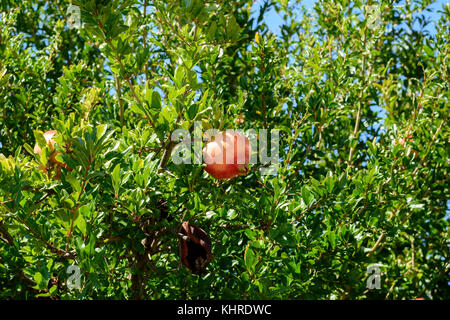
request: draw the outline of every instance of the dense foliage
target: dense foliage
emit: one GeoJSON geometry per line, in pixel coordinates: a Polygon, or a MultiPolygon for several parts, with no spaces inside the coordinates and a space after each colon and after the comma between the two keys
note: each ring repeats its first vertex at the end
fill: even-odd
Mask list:
{"type": "Polygon", "coordinates": [[[449,299],[448,175],[449,33],[450,5],[432,5],[434,11],[430,19],[431,1],[317,1],[312,11],[303,10],[300,2],[285,0],[262,1],[140,0],[72,0],[80,8],[82,26],[74,29],[68,1],[29,1],[1,0],[0,9],[0,297],[6,299],[40,298],[67,299],[361,299],[365,298],[390,299],[449,299]],[[175,164],[170,155],[177,150],[170,134],[180,127],[193,131],[195,121],[200,121],[204,129],[280,129],[279,159],[276,175],[261,175],[261,163],[252,165],[249,174],[228,180],[217,180],[207,174],[201,164],[175,164]],[[194,275],[180,263],[177,230],[183,220],[204,229],[211,239],[213,257],[204,275],[194,275]],[[58,162],[64,163],[59,180],[56,169],[43,171],[51,151],[42,134],[51,129],[59,131],[55,137],[58,162]],[[265,16],[274,9],[283,20],[277,34],[270,33],[265,16]],[[70,266],[80,267],[80,288],[72,288],[67,280],[73,274],[70,266]],[[371,266],[380,269],[380,286],[370,287],[371,266]],[[32,152],[35,142],[43,148],[40,157],[32,152]]]}

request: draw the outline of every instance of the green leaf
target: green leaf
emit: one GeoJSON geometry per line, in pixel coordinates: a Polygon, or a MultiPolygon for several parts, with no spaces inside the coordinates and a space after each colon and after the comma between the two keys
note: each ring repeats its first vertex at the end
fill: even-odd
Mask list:
{"type": "Polygon", "coordinates": [[[186,91],[186,87],[183,87],[179,89],[173,88],[175,87],[170,87],[169,89],[169,93],[168,98],[170,102],[175,105],[177,103],[176,98],[177,98],[181,95],[186,91]]]}
{"type": "Polygon", "coordinates": [[[116,165],[113,171],[111,176],[114,190],[115,194],[118,195],[120,185],[121,181],[120,180],[120,163],[116,165]]]}
{"type": "Polygon", "coordinates": [[[244,253],[244,259],[245,265],[247,269],[250,274],[254,274],[257,261],[256,256],[254,252],[248,244],[247,246],[244,253]]]}
{"type": "Polygon", "coordinates": [[[306,206],[310,206],[313,202],[314,200],[314,196],[313,196],[308,188],[309,187],[303,186],[301,190],[301,192],[302,198],[306,206]]]}
{"type": "Polygon", "coordinates": [[[74,190],[74,191],[79,192],[81,191],[81,185],[77,178],[75,176],[72,172],[70,172],[65,175],[65,180],[71,185],[74,190]]]}
{"type": "Polygon", "coordinates": [[[24,144],[25,150],[27,150],[27,152],[34,156],[36,156],[34,152],[34,149],[27,143],[24,144]]]}
{"type": "Polygon", "coordinates": [[[193,104],[188,108],[187,113],[187,117],[189,120],[193,120],[195,119],[197,115],[198,106],[197,104],[193,104]]]}
{"type": "Polygon", "coordinates": [[[129,106],[131,111],[145,116],[146,114],[145,110],[135,103],[131,103],[129,106]]]}
{"type": "Polygon", "coordinates": [[[87,231],[87,227],[86,222],[82,214],[78,214],[75,221],[74,220],[74,225],[79,228],[82,233],[85,234],[86,234],[87,231]]]}
{"type": "Polygon", "coordinates": [[[335,249],[336,245],[336,236],[335,232],[332,231],[328,231],[328,238],[331,246],[333,250],[335,249]]]}
{"type": "Polygon", "coordinates": [[[49,289],[49,294],[52,295],[57,291],[58,287],[54,285],[49,289]]]}
{"type": "Polygon", "coordinates": [[[180,65],[176,68],[174,76],[175,83],[177,88],[179,88],[183,87],[184,83],[183,84],[185,75],[184,67],[181,65],[180,65]]]}
{"type": "Polygon", "coordinates": [[[153,90],[152,94],[151,103],[151,108],[155,110],[160,110],[161,108],[161,97],[158,91],[154,90],[153,90]]]}
{"type": "Polygon", "coordinates": [[[34,281],[37,285],[39,288],[40,286],[41,285],[43,281],[43,277],[41,273],[40,272],[36,272],[33,277],[34,281]]]}
{"type": "Polygon", "coordinates": [[[86,254],[86,255],[91,256],[94,254],[95,250],[96,239],[94,235],[91,234],[90,238],[89,236],[89,241],[85,247],[84,250],[86,254]]]}
{"type": "Polygon", "coordinates": [[[217,23],[214,21],[213,21],[210,26],[208,30],[207,35],[208,40],[212,41],[215,40],[216,33],[217,29],[217,23]]]}

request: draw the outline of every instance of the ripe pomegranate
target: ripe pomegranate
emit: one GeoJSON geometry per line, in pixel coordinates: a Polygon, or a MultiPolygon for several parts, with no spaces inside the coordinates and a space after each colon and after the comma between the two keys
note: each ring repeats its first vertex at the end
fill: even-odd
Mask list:
{"type": "Polygon", "coordinates": [[[239,175],[245,175],[249,172],[248,165],[250,159],[251,149],[249,140],[242,134],[233,130],[226,130],[215,135],[212,141],[207,143],[203,150],[203,160],[206,165],[205,169],[209,174],[218,179],[229,179],[239,175]]]}

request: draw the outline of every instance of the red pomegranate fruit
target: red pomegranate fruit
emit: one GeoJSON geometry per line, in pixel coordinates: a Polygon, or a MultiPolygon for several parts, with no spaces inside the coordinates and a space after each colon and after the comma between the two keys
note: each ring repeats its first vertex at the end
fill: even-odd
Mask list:
{"type": "Polygon", "coordinates": [[[229,179],[241,175],[246,175],[249,170],[248,165],[250,160],[251,148],[249,140],[242,134],[233,130],[226,130],[215,135],[213,139],[207,143],[203,150],[203,160],[206,165],[205,170],[212,176],[218,179],[229,179]]]}

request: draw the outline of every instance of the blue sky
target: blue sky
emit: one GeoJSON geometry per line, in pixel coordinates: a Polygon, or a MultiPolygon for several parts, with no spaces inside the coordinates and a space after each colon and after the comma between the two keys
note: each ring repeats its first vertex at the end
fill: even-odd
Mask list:
{"type": "MultiPolygon", "coordinates": [[[[280,35],[280,28],[283,23],[282,13],[277,13],[272,7],[271,10],[265,13],[264,20],[270,31],[276,35],[280,35]]],[[[444,5],[449,3],[450,0],[439,0],[427,7],[431,10],[424,12],[427,19],[432,21],[430,22],[434,22],[440,19],[442,9],[444,5]]],[[[255,4],[252,11],[252,17],[257,18],[259,14],[259,8],[264,4],[265,0],[256,0],[255,4]]],[[[386,116],[385,110],[379,107],[371,106],[372,110],[378,113],[380,120],[378,126],[383,124],[383,120],[386,116]]],[[[314,0],[305,0],[301,2],[307,11],[313,12],[314,4],[318,1],[314,0]]],[[[424,29],[429,31],[433,36],[436,32],[434,24],[435,23],[431,23],[424,29]]],[[[365,140],[367,137],[361,135],[361,139],[365,140]]]]}
{"type": "MultiPolygon", "coordinates": [[[[264,20],[268,27],[270,31],[275,34],[279,34],[280,27],[283,22],[282,15],[276,13],[273,8],[265,15],[264,20]]],[[[427,13],[427,17],[433,21],[437,21],[441,15],[438,11],[442,10],[443,5],[448,4],[450,0],[439,0],[429,6],[432,12],[427,13]]],[[[302,3],[306,9],[312,11],[314,6],[316,2],[315,0],[303,0],[302,3]]],[[[432,34],[436,33],[431,23],[427,28],[432,34]]],[[[259,10],[255,9],[253,11],[253,16],[257,17],[259,10]]],[[[256,4],[260,4],[260,7],[264,2],[264,0],[257,0],[256,4]]],[[[255,5],[254,8],[259,8],[257,5],[255,5]]]]}

